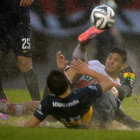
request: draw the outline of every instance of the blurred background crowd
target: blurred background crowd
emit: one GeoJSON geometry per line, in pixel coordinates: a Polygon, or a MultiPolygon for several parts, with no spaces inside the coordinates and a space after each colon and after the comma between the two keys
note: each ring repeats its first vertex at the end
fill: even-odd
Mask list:
{"type": "MultiPolygon", "coordinates": [[[[31,6],[31,10],[30,14],[31,16],[32,36],[33,58],[34,66],[37,72],[39,79],[39,85],[41,90],[44,87],[46,78],[46,76],[51,69],[56,68],[56,51],[61,50],[69,61],[70,61],[72,57],[72,53],[77,43],[77,38],[80,33],[84,32],[87,28],[91,26],[90,20],[90,14],[93,8],[100,4],[106,4],[110,6],[115,10],[116,16],[116,22],[115,27],[111,29],[106,31],[102,34],[93,40],[88,47],[88,59],[99,59],[103,64],[108,51],[114,46],[119,46],[123,47],[127,50],[128,56],[128,63],[134,70],[136,74],[135,93],[140,93],[140,87],[139,89],[140,81],[140,23],[140,0],[79,0],[35,0],[33,5],[31,6]]],[[[1,63],[1,67],[3,71],[4,75],[5,87],[8,88],[26,88],[26,87],[16,64],[12,51],[8,56],[4,57],[1,63]]]]}

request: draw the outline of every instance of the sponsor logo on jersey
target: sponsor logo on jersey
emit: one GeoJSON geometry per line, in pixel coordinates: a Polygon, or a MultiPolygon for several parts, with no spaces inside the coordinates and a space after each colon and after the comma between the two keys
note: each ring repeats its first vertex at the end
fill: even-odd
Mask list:
{"type": "Polygon", "coordinates": [[[72,102],[66,103],[56,102],[52,102],[53,107],[71,107],[77,105],[79,102],[79,100],[73,100],[72,102]]]}

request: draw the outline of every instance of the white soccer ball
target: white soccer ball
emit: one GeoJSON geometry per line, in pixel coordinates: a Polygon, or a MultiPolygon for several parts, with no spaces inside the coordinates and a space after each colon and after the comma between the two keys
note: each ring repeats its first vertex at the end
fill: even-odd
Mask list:
{"type": "Polygon", "coordinates": [[[110,7],[106,5],[102,5],[95,7],[92,12],[90,18],[91,24],[95,26],[96,28],[105,30],[106,29],[110,28],[114,25],[115,21],[115,15],[114,10],[110,7]]]}

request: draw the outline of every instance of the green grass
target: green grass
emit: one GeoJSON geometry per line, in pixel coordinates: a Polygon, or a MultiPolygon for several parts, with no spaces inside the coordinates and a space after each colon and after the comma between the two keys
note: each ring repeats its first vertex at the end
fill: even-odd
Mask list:
{"type": "MultiPolygon", "coordinates": [[[[6,89],[5,91],[8,97],[9,102],[16,103],[20,103],[28,101],[32,101],[31,100],[30,96],[27,90],[18,89],[14,90],[16,89],[12,90],[14,89],[6,89]]],[[[41,97],[42,95],[42,90],[41,92],[41,97]]]]}
{"type": "Polygon", "coordinates": [[[140,94],[139,96],[137,95],[138,96],[134,95],[133,96],[125,99],[122,105],[122,108],[124,111],[125,112],[130,116],[133,118],[134,118],[140,121],[140,94]]]}
{"type": "MultiPolygon", "coordinates": [[[[54,140],[125,140],[140,140],[140,131],[138,130],[133,131],[133,130],[106,130],[91,130],[93,129],[85,130],[78,130],[61,128],[57,129],[55,123],[52,125],[56,128],[47,127],[43,127],[43,126],[37,128],[33,128],[15,127],[16,126],[20,126],[24,124],[31,116],[32,115],[27,115],[29,116],[15,117],[10,116],[9,120],[8,121],[4,121],[0,120],[0,140],[4,139],[5,140],[10,140],[8,139],[17,140],[35,140],[39,139],[54,140]]],[[[135,119],[140,120],[140,95],[138,96],[134,95],[130,98],[126,98],[123,103],[122,109],[129,115],[135,119]]],[[[9,102],[19,103],[32,100],[31,99],[28,92],[29,91],[21,90],[17,90],[7,89],[6,92],[9,98],[9,102]]],[[[42,90],[41,93],[42,95],[42,90]]]]}
{"type": "Polygon", "coordinates": [[[44,128],[28,128],[10,127],[0,127],[0,139],[9,140],[7,139],[18,140],[38,140],[59,140],[125,140],[139,140],[140,136],[140,132],[138,131],[126,131],[102,130],[80,130],[68,129],[44,128]]]}

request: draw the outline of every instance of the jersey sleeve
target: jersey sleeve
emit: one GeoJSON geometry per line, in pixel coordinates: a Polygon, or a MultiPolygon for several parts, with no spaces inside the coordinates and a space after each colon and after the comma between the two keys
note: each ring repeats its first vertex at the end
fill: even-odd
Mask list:
{"type": "Polygon", "coordinates": [[[45,96],[38,106],[34,113],[34,116],[41,121],[42,121],[50,114],[49,111],[50,113],[49,109],[49,105],[48,105],[46,97],[45,96]]]}
{"type": "Polygon", "coordinates": [[[97,83],[97,84],[92,85],[88,86],[89,90],[91,90],[91,92],[92,92],[95,99],[102,95],[103,95],[103,91],[101,85],[97,83]]]}
{"type": "MultiPolygon", "coordinates": [[[[82,88],[79,89],[79,93],[80,91],[84,96],[85,94],[85,98],[91,98],[94,100],[101,96],[103,93],[101,85],[97,83],[97,84],[92,85],[82,88]]],[[[88,100],[90,99],[86,99],[88,100]]]]}
{"type": "Polygon", "coordinates": [[[103,73],[105,66],[102,64],[97,60],[90,60],[92,61],[88,61],[89,68],[95,71],[103,74],[104,72],[103,73]]]}

